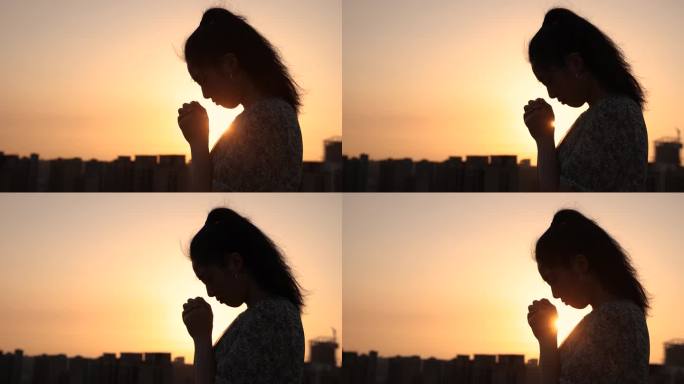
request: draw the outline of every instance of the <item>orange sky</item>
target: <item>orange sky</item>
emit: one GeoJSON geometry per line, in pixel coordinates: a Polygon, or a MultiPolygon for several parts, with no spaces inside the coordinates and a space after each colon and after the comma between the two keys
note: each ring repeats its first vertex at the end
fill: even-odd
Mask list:
{"type": "Polygon", "coordinates": [[[244,307],[235,309],[222,305],[207,295],[204,286],[194,275],[190,262],[183,253],[194,234],[203,224],[209,210],[215,206],[226,205],[249,217],[282,248],[300,283],[308,292],[302,318],[308,350],[308,340],[321,336],[331,336],[333,326],[342,340],[341,277],[341,196],[332,194],[262,195],[229,194],[155,195],[27,195],[4,195],[0,202],[0,232],[4,238],[0,245],[0,301],[0,350],[8,351],[20,348],[29,355],[62,353],[95,357],[105,352],[168,352],[192,362],[193,346],[181,318],[182,304],[190,297],[203,296],[214,310],[214,342],[244,307]]]}
{"type": "Polygon", "coordinates": [[[189,2],[145,1],[94,2],[82,0],[64,2],[11,0],[0,3],[0,39],[3,49],[3,59],[0,63],[0,151],[25,155],[35,152],[46,158],[75,156],[108,160],[120,155],[151,154],[189,154],[189,148],[177,126],[177,110],[185,102],[197,100],[208,110],[210,117],[210,142],[214,142],[241,109],[225,110],[202,98],[200,87],[192,81],[181,58],[184,41],[197,26],[205,9],[212,6],[224,6],[244,16],[279,49],[294,78],[304,89],[303,106],[299,117],[304,143],[304,159],[322,160],[324,138],[341,135],[341,4],[340,0],[320,1],[224,1],[206,0],[189,2]]]}
{"type": "MultiPolygon", "coordinates": [[[[367,1],[352,0],[343,2],[344,152],[349,155],[370,154],[371,158],[408,157],[419,159],[443,160],[452,155],[516,154],[536,161],[536,149],[522,119],[523,107],[528,100],[542,97],[549,100],[546,90],[535,78],[526,57],[527,43],[541,25],[545,11],[555,6],[568,7],[596,24],[622,48],[636,75],[647,91],[648,103],[644,114],[648,129],[650,152],[655,138],[676,135],[675,127],[683,128],[680,90],[684,84],[681,68],[684,56],[680,35],[684,8],[679,0],[659,0],[646,3],[635,0],[594,1],[590,0],[529,0],[523,1],[485,0],[473,2],[446,2],[438,0],[367,1]]],[[[551,104],[556,115],[556,142],[560,140],[576,118],[586,107],[574,109],[552,100],[551,104]]]]}
{"type": "Polygon", "coordinates": [[[559,339],[563,339],[575,325],[591,309],[575,310],[552,298],[550,290],[538,274],[532,254],[533,244],[548,226],[554,213],[561,208],[575,208],[593,218],[615,238],[630,254],[641,281],[652,296],[652,311],[647,319],[651,343],[651,362],[662,363],[664,341],[684,337],[682,297],[684,289],[681,272],[684,268],[682,229],[684,225],[684,198],[680,195],[603,195],[537,194],[515,195],[493,194],[350,194],[344,196],[343,255],[343,318],[345,350],[365,353],[376,349],[382,356],[411,355],[449,359],[459,354],[525,354],[526,358],[538,357],[538,346],[526,321],[527,307],[534,299],[549,298],[559,309],[559,339]]]}

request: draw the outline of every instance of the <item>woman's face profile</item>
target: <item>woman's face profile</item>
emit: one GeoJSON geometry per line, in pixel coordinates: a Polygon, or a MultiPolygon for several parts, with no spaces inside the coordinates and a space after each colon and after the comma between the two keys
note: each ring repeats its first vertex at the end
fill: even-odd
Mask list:
{"type": "Polygon", "coordinates": [[[233,75],[227,74],[219,68],[211,66],[195,66],[188,63],[188,71],[191,77],[201,88],[203,97],[207,99],[211,99],[214,103],[223,107],[231,109],[237,107],[240,103],[236,86],[236,82],[232,80],[233,75]]]}
{"type": "Polygon", "coordinates": [[[551,288],[553,297],[560,299],[565,304],[577,309],[585,308],[589,303],[584,292],[584,284],[580,274],[572,265],[567,267],[563,266],[546,266],[538,265],[539,272],[542,278],[551,288]]]}
{"type": "Polygon", "coordinates": [[[533,65],[532,68],[536,78],[546,87],[550,98],[556,99],[563,104],[577,108],[582,106],[587,101],[582,91],[582,86],[577,76],[573,74],[572,70],[566,66],[561,68],[554,66],[547,68],[543,68],[533,65]]]}
{"type": "Polygon", "coordinates": [[[245,300],[244,295],[239,294],[244,291],[235,277],[235,273],[231,271],[228,266],[210,265],[203,266],[193,263],[193,269],[198,279],[204,283],[208,296],[213,297],[221,303],[233,307],[238,307],[243,304],[245,300]]]}

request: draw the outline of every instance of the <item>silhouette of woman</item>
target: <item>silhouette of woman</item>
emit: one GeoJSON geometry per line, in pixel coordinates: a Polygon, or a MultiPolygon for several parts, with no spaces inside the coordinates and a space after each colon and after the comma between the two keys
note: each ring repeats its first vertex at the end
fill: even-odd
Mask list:
{"type": "Polygon", "coordinates": [[[557,315],[556,309],[547,299],[535,300],[528,308],[528,322],[539,343],[542,384],[571,383],[575,384],[590,383],[646,383],[648,379],[649,357],[649,337],[645,316],[649,306],[647,296],[626,253],[614,239],[593,221],[574,210],[561,210],[556,213],[550,226],[536,243],[535,256],[540,275],[551,288],[554,298],[560,298],[565,304],[578,309],[591,305],[593,311],[585,316],[561,345],[557,347],[557,332],[553,323],[557,315]]]}
{"type": "Polygon", "coordinates": [[[209,213],[205,224],[194,237],[190,245],[190,257],[195,274],[205,284],[208,296],[216,298],[218,302],[233,307],[238,307],[244,303],[248,306],[230,325],[214,347],[211,343],[213,313],[209,304],[200,297],[190,299],[183,306],[183,320],[195,344],[194,366],[196,384],[215,383],[300,383],[302,379],[304,356],[304,337],[300,314],[303,303],[301,289],[277,247],[267,236],[247,219],[227,208],[216,208],[209,213]]]}
{"type": "Polygon", "coordinates": [[[301,104],[298,88],[274,47],[243,18],[221,8],[212,8],[205,12],[199,25],[186,42],[184,51],[189,73],[200,86],[204,97],[225,108],[234,108],[241,104],[245,109],[222,136],[210,152],[208,146],[208,117],[205,109],[196,101],[184,104],[178,111],[178,124],[191,149],[191,188],[195,191],[295,191],[299,188],[302,170],[302,138],[297,116],[301,104]]]}
{"type": "Polygon", "coordinates": [[[529,43],[529,59],[536,78],[546,86],[549,97],[558,99],[563,104],[578,108],[588,103],[590,108],[578,118],[557,148],[554,142],[554,114],[551,106],[542,99],[530,100],[524,108],[524,121],[537,145],[539,185],[542,191],[570,190],[575,191],[643,191],[646,177],[648,144],[647,131],[642,113],[644,92],[616,44],[587,20],[566,9],[555,8],[546,13],[542,26],[529,43]]]}

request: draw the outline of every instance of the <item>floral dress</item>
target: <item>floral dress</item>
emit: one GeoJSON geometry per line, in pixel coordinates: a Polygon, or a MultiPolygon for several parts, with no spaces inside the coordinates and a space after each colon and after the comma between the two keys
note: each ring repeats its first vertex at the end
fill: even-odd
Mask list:
{"type": "Polygon", "coordinates": [[[581,115],[576,121],[557,149],[560,172],[561,188],[579,191],[644,191],[646,179],[648,148],[647,130],[640,106],[629,97],[611,95],[600,100],[581,115]]]}
{"type": "Polygon", "coordinates": [[[648,382],[649,362],[649,336],[644,313],[640,308],[630,301],[621,300],[603,304],[584,317],[559,348],[560,360],[560,384],[642,384],[648,382]]]}
{"type": "Polygon", "coordinates": [[[238,316],[231,324],[214,348],[216,364],[215,384],[270,384],[274,383],[291,384],[301,384],[303,377],[304,355],[304,334],[299,309],[288,300],[281,298],[265,299],[250,307],[238,316]]]}
{"type": "Polygon", "coordinates": [[[281,98],[270,98],[256,102],[237,116],[230,128],[221,137],[209,154],[213,169],[212,191],[232,191],[251,192],[268,191],[272,192],[297,191],[300,186],[303,165],[302,161],[303,149],[301,132],[295,109],[281,98]]]}

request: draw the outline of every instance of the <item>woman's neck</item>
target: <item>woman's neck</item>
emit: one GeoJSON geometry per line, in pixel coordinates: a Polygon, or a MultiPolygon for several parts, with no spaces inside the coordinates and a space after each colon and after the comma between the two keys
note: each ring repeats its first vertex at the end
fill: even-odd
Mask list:
{"type": "Polygon", "coordinates": [[[255,282],[251,282],[250,285],[248,294],[245,303],[248,308],[267,298],[271,296],[270,294],[265,291],[255,282]]]}
{"type": "Polygon", "coordinates": [[[590,299],[590,304],[592,307],[592,309],[596,309],[602,305],[608,302],[614,301],[619,298],[608,292],[599,285],[594,291],[590,299]]]}
{"type": "Polygon", "coordinates": [[[587,102],[589,105],[591,107],[597,103],[600,100],[604,98],[610,94],[592,77],[589,87],[587,98],[587,102]]]}
{"type": "Polygon", "coordinates": [[[242,95],[241,103],[244,109],[248,109],[255,103],[260,100],[264,99],[266,97],[256,86],[249,78],[245,77],[242,95]]]}

